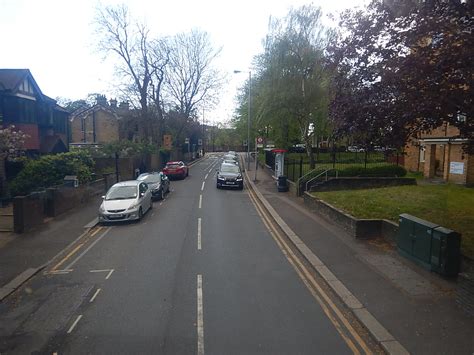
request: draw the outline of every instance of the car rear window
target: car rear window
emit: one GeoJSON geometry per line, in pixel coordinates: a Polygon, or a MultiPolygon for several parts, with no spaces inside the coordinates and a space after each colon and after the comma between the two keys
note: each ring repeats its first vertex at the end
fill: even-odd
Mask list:
{"type": "Polygon", "coordinates": [[[229,165],[222,165],[220,171],[221,169],[221,172],[235,173],[239,173],[240,171],[238,167],[237,166],[229,165]]]}
{"type": "Polygon", "coordinates": [[[166,167],[169,168],[175,169],[180,167],[180,165],[178,164],[167,164],[166,167]]]}
{"type": "Polygon", "coordinates": [[[143,181],[147,183],[154,183],[159,182],[161,177],[160,176],[159,174],[151,174],[149,175],[148,175],[138,179],[138,180],[143,181]]]}

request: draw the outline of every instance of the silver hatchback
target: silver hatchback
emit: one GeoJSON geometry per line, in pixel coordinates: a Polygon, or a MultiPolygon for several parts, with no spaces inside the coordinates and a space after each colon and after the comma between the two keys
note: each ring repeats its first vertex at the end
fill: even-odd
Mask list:
{"type": "Polygon", "coordinates": [[[99,209],[99,222],[103,223],[107,222],[140,220],[147,211],[153,207],[152,194],[146,183],[142,181],[125,181],[114,184],[103,197],[103,201],[99,209]]]}

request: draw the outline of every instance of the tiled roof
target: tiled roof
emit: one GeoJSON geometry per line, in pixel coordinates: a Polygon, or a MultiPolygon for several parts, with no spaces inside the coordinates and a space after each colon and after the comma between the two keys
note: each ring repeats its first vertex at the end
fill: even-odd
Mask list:
{"type": "Polygon", "coordinates": [[[31,74],[28,69],[0,69],[0,89],[5,90],[14,90],[24,79],[28,74],[31,74]]]}

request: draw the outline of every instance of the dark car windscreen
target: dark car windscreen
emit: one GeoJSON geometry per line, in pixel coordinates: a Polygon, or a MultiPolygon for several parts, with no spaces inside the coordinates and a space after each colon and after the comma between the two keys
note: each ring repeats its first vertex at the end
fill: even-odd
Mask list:
{"type": "Polygon", "coordinates": [[[238,167],[229,165],[222,165],[220,171],[224,173],[236,173],[236,174],[240,173],[240,171],[238,167]]]}
{"type": "Polygon", "coordinates": [[[119,200],[136,198],[137,196],[137,187],[135,186],[118,186],[116,187],[112,187],[107,194],[105,200],[119,200]]]}
{"type": "Polygon", "coordinates": [[[161,178],[159,174],[151,174],[139,179],[141,181],[143,181],[147,183],[155,183],[160,182],[160,180],[161,178]]]}

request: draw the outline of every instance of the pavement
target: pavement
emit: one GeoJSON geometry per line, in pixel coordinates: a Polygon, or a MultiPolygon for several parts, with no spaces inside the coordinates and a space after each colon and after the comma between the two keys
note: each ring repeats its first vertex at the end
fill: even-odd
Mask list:
{"type": "MultiPolygon", "coordinates": [[[[398,255],[394,246],[383,240],[358,240],[349,236],[343,229],[306,208],[302,200],[289,192],[283,193],[277,191],[276,182],[270,169],[259,167],[254,185],[275,212],[289,228],[290,240],[293,233],[296,237],[296,244],[302,243],[304,249],[309,248],[308,254],[317,259],[312,265],[331,286],[332,281],[338,287],[342,285],[353,296],[352,301],[358,301],[362,306],[354,305],[352,311],[357,314],[361,307],[373,322],[372,335],[376,338],[381,327],[399,344],[410,353],[419,354],[447,353],[466,354],[474,354],[474,319],[462,311],[455,302],[456,282],[443,279],[438,275],[424,270],[398,255]],[[329,270],[330,276],[325,275],[329,270]]],[[[254,164],[250,164],[252,168],[246,172],[253,181],[255,175],[254,164]]],[[[343,298],[344,293],[334,291],[343,298]]],[[[393,353],[400,353],[394,349],[393,353]]]]}
{"type": "MultiPolygon", "coordinates": [[[[424,354],[441,353],[474,354],[474,319],[469,317],[458,308],[454,300],[455,283],[423,270],[399,256],[393,246],[386,242],[374,240],[357,240],[351,237],[342,229],[308,210],[301,199],[289,193],[277,192],[276,184],[269,169],[258,169],[254,188],[279,220],[285,232],[293,242],[297,242],[305,257],[328,284],[367,328],[374,338],[381,343],[385,341],[385,349],[390,353],[405,353],[424,354]]],[[[0,233],[0,287],[0,301],[23,283],[45,267],[79,236],[93,226],[97,212],[98,201],[94,201],[80,209],[69,212],[33,231],[20,235],[0,233]]],[[[247,172],[253,180],[254,169],[247,172]]]]}

